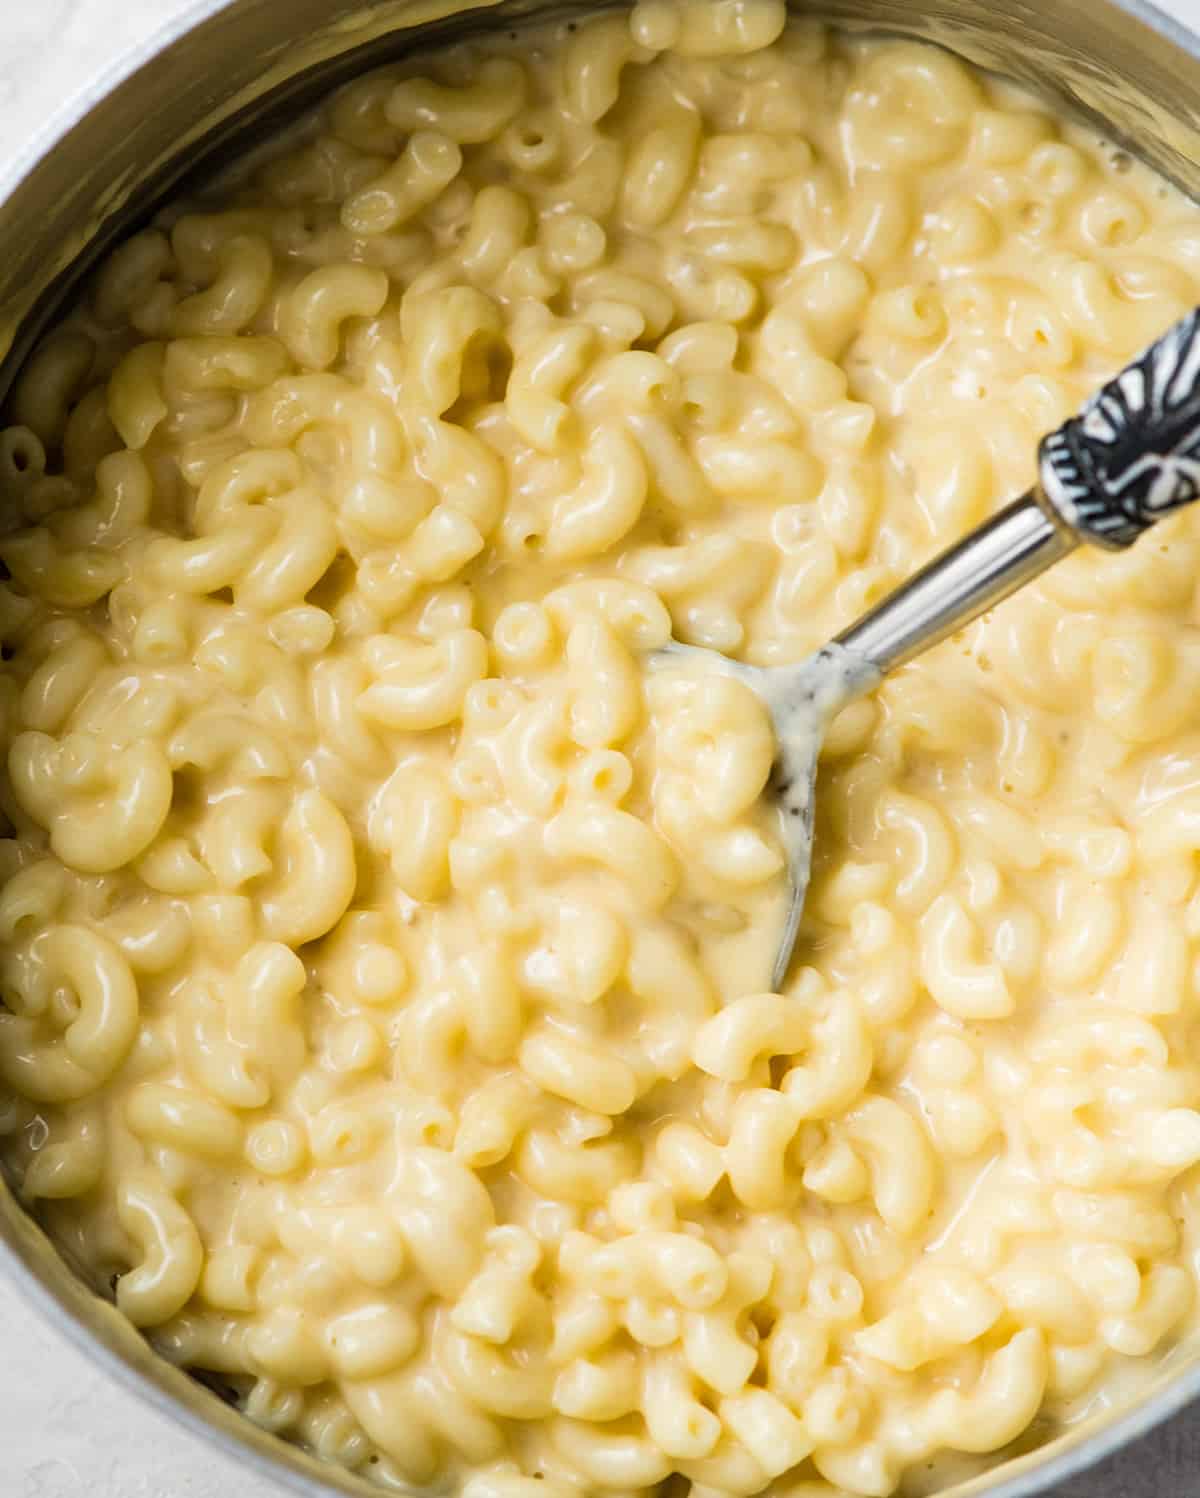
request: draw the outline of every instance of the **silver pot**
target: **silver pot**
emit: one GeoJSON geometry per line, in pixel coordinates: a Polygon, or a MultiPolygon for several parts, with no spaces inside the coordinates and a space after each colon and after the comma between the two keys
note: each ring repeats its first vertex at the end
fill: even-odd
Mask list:
{"type": "MultiPolygon", "coordinates": [[[[474,29],[563,8],[543,0],[196,0],[189,10],[63,109],[20,157],[0,171],[0,401],[33,338],[93,260],[189,172],[211,166],[318,94],[388,57],[474,29]]],[[[811,0],[806,7],[849,29],[873,29],[928,38],[1037,90],[1095,123],[1193,196],[1200,197],[1200,39],[1140,0],[811,0]]],[[[0,1178],[0,1273],[8,1274],[65,1334],[141,1396],[305,1498],[380,1494],[367,1481],[323,1464],[255,1427],[203,1386],[158,1358],[124,1318],[76,1279],[0,1178]]],[[[1132,1398],[1061,1434],[1036,1423],[1002,1462],[963,1462],[962,1477],[942,1498],[1031,1498],[1146,1433],[1200,1395],[1200,1346],[1179,1345],[1132,1398]]]]}

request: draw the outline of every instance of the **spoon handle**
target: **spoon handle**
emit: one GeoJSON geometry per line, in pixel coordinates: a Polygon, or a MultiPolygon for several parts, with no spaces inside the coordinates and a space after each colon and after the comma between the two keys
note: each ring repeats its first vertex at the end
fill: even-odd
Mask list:
{"type": "Polygon", "coordinates": [[[957,631],[1047,569],[1078,545],[1075,535],[1046,511],[1033,491],[1010,504],[927,564],[836,638],[836,642],[871,663],[881,675],[891,671],[957,631]]]}
{"type": "Polygon", "coordinates": [[[1200,497],[1200,308],[1178,322],[1084,404],[1080,412],[1040,442],[1038,485],[941,554],[836,638],[884,674],[958,630],[1048,568],[1083,541],[1114,549],[1128,546],[1162,516],[1200,497]]]}

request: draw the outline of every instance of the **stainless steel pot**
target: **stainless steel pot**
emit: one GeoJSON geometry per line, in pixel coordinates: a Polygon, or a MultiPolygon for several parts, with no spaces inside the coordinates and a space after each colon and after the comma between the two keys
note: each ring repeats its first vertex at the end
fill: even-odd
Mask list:
{"type": "MultiPolygon", "coordinates": [[[[328,87],[391,56],[462,32],[563,8],[539,0],[197,0],[190,9],[68,104],[0,175],[0,401],[31,340],[88,265],[188,172],[215,164],[328,87]]],[[[1141,0],[814,0],[803,7],[842,25],[925,37],[1030,86],[1089,119],[1190,193],[1200,198],[1200,40],[1141,0]]],[[[259,1430],[202,1385],[160,1360],[127,1322],[77,1280],[0,1180],[0,1265],[63,1332],[140,1395],[305,1498],[380,1493],[364,1480],[325,1465],[259,1430]]],[[[944,1498],[1032,1498],[1150,1430],[1200,1394],[1200,1345],[1180,1345],[1132,1398],[1063,1433],[1035,1423],[1000,1467],[964,1463],[961,1478],[944,1498]]]]}

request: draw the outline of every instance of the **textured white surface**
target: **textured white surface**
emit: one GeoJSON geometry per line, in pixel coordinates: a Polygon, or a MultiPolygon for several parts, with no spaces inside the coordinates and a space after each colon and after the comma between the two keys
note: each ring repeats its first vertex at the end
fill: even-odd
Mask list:
{"type": "MultiPolygon", "coordinates": [[[[88,1361],[0,1283],[0,1498],[279,1498],[282,1488],[247,1477],[236,1464],[93,1371],[88,1361]]],[[[10,154],[31,135],[64,97],[104,71],[129,45],[187,9],[191,0],[0,0],[0,155],[10,154]]],[[[1200,1491],[1200,1412],[1198,1408],[1094,1473],[1063,1488],[1055,1498],[1196,1498],[1200,1491]]],[[[1200,0],[1159,0],[1163,7],[1200,30],[1200,0]]]]}

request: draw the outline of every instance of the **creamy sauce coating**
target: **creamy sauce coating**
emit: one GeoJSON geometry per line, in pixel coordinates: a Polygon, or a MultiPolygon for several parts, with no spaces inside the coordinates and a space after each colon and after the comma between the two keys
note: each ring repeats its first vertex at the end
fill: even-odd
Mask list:
{"type": "Polygon", "coordinates": [[[788,887],[777,810],[763,795],[775,748],[770,713],[738,679],[648,667],[669,637],[765,667],[799,661],[1031,480],[1036,441],[1200,294],[1200,213],[1130,159],[944,53],[906,42],[847,40],[766,0],[717,5],[645,0],[632,12],[465,43],[351,83],[279,149],[118,248],[72,316],[34,354],[0,433],[3,816],[0,850],[0,1145],[7,1170],[56,1241],[171,1359],[227,1382],[252,1420],[393,1490],[436,1482],[475,1498],[664,1494],[877,1498],[927,1488],[1142,1381],[1195,1324],[1199,1212],[1200,517],[1184,511],[1126,555],[1081,554],[836,715],[825,739],[813,878],[787,991],[768,991],[788,887]]]}

